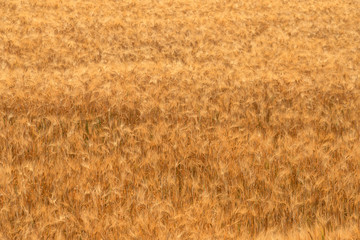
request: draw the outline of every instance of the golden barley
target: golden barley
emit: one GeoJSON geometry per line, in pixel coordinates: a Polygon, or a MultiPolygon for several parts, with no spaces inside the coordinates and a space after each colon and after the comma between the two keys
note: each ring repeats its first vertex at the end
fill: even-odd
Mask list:
{"type": "Polygon", "coordinates": [[[360,233],[360,27],[359,2],[355,0],[341,1],[236,1],[144,0],[34,1],[0,0],[0,239],[317,239],[359,239],[360,233]]]}

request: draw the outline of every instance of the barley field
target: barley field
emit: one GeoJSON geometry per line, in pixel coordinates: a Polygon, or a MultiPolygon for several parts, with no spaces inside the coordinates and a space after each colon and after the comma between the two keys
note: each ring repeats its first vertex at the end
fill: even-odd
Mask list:
{"type": "Polygon", "coordinates": [[[356,0],[315,1],[255,0],[240,1],[232,0],[121,0],[65,0],[0,0],[0,239],[254,239],[291,240],[360,239],[360,2],[356,0]]]}

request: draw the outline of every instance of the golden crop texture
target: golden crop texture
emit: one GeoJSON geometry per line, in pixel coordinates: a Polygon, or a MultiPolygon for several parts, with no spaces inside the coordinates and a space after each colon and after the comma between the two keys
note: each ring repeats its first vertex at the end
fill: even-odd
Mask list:
{"type": "Polygon", "coordinates": [[[360,2],[356,0],[312,0],[294,1],[272,0],[210,0],[206,1],[192,0],[85,0],[0,0],[0,239],[337,239],[360,239],[360,2]]]}

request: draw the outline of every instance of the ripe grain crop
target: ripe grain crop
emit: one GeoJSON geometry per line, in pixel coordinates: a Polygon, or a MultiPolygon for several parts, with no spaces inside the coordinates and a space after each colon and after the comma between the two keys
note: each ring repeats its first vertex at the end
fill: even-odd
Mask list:
{"type": "Polygon", "coordinates": [[[116,1],[0,0],[0,239],[360,239],[360,4],[358,0],[305,1],[257,0],[242,1],[228,0],[130,0],[116,1]]]}

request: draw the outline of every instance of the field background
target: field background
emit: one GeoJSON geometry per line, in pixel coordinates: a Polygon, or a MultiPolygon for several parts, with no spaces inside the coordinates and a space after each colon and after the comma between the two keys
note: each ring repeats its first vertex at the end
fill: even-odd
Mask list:
{"type": "Polygon", "coordinates": [[[360,239],[360,2],[356,0],[309,1],[260,1],[190,0],[116,1],[0,0],[0,239],[360,239]]]}

